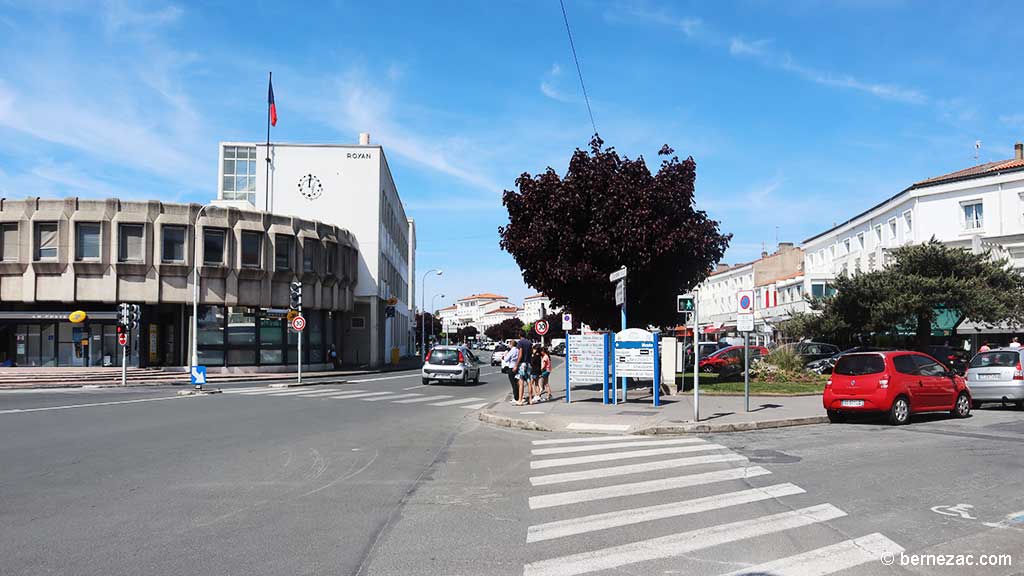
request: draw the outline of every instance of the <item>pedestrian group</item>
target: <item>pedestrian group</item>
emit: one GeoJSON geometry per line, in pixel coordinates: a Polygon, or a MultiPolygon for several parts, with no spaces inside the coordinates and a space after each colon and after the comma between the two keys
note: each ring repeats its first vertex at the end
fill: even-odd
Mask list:
{"type": "Polygon", "coordinates": [[[551,357],[546,347],[539,344],[535,344],[528,339],[523,337],[502,356],[502,371],[507,374],[512,389],[513,403],[520,406],[551,400],[552,395],[549,380],[551,369],[551,357]]]}

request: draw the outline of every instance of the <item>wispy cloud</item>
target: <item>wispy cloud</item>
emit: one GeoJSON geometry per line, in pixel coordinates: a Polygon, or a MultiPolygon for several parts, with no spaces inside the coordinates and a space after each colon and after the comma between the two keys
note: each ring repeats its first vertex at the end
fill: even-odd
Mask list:
{"type": "Polygon", "coordinates": [[[577,99],[564,93],[556,87],[562,75],[562,70],[559,64],[555,63],[544,75],[540,84],[540,91],[547,97],[554,100],[565,103],[572,103],[577,102],[577,99]]]}

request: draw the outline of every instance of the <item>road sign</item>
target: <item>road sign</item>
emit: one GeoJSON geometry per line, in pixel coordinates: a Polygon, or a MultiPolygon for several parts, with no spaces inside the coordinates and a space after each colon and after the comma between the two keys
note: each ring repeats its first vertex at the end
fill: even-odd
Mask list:
{"type": "Polygon", "coordinates": [[[303,331],[306,325],[306,321],[302,315],[296,315],[291,321],[291,325],[292,329],[298,332],[303,331]]]}
{"type": "Polygon", "coordinates": [[[752,290],[741,290],[737,292],[737,314],[753,314],[754,310],[754,294],[752,290]]]}
{"type": "Polygon", "coordinates": [[[547,322],[543,320],[540,320],[535,323],[534,328],[537,334],[541,336],[545,335],[548,331],[549,327],[547,322]]]}
{"type": "Polygon", "coordinates": [[[754,331],[754,318],[752,314],[742,314],[737,316],[737,332],[750,332],[754,331]]]}
{"type": "Polygon", "coordinates": [[[624,265],[622,268],[610,274],[609,279],[610,282],[615,282],[622,279],[626,277],[627,273],[627,269],[624,265]]]}
{"type": "Polygon", "coordinates": [[[690,313],[694,311],[695,304],[694,301],[694,295],[691,293],[677,295],[677,313],[690,313]]]}
{"type": "Polygon", "coordinates": [[[568,375],[570,384],[601,384],[605,382],[606,376],[605,348],[606,336],[602,334],[580,335],[569,334],[567,344],[568,354],[567,359],[568,375]]]}
{"type": "Polygon", "coordinates": [[[621,280],[616,283],[615,290],[615,304],[618,306],[622,306],[625,302],[625,284],[624,280],[621,280]]]}
{"type": "Polygon", "coordinates": [[[566,313],[562,315],[562,331],[569,331],[573,329],[573,319],[572,314],[566,313]]]}
{"type": "Polygon", "coordinates": [[[290,324],[294,319],[296,317],[300,315],[300,311],[293,309],[289,309],[286,314],[287,322],[290,324]]]}
{"type": "Polygon", "coordinates": [[[206,366],[192,366],[190,371],[191,381],[192,385],[201,385],[207,383],[207,379],[206,366]]]}
{"type": "Polygon", "coordinates": [[[615,337],[614,353],[615,357],[615,377],[630,377],[642,379],[653,379],[655,374],[654,334],[645,330],[637,328],[631,328],[618,332],[615,337]]]}
{"type": "Polygon", "coordinates": [[[122,332],[118,334],[118,341],[119,345],[124,346],[126,346],[128,342],[127,332],[122,332]]]}

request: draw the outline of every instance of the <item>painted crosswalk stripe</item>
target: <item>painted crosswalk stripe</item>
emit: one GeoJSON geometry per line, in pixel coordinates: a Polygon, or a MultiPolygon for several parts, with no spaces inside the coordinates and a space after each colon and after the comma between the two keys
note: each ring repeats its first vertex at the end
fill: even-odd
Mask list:
{"type": "Polygon", "coordinates": [[[628,448],[637,447],[661,446],[704,443],[705,441],[699,438],[678,438],[666,440],[651,440],[607,443],[603,444],[595,444],[580,446],[564,446],[549,448],[532,449],[531,454],[536,456],[558,454],[609,450],[628,447],[628,448]]]}
{"type": "Polygon", "coordinates": [[[451,395],[434,395],[426,397],[395,401],[395,403],[399,403],[403,404],[412,403],[426,402],[432,400],[438,400],[446,398],[451,398],[451,395]]]}
{"type": "Polygon", "coordinates": [[[699,529],[607,548],[534,562],[524,566],[523,576],[571,576],[612,569],[641,562],[683,556],[702,549],[829,521],[847,515],[829,503],[806,508],[699,529]]]}
{"type": "Polygon", "coordinates": [[[260,387],[248,387],[246,388],[242,388],[230,389],[222,390],[222,393],[229,394],[236,393],[249,392],[263,390],[266,388],[260,387]]]}
{"type": "Polygon", "coordinates": [[[275,394],[271,394],[271,396],[279,397],[292,396],[301,396],[320,393],[324,391],[321,389],[305,389],[307,390],[291,391],[275,394]]]}
{"type": "Polygon", "coordinates": [[[566,430],[595,431],[617,431],[622,432],[629,429],[630,425],[622,424],[605,424],[583,423],[571,423],[566,426],[566,430]]]}
{"type": "MultiPolygon", "coordinates": [[[[790,483],[784,483],[761,488],[757,488],[670,503],[603,513],[556,521],[528,527],[527,542],[535,542],[662,519],[694,514],[796,494],[805,493],[803,489],[790,483]]],[[[764,574],[776,572],[765,570],[764,574]]]]}
{"type": "Polygon", "coordinates": [[[265,389],[243,392],[240,394],[245,395],[259,395],[274,394],[279,393],[283,390],[279,389],[273,389],[263,388],[265,389]]]}
{"type": "MultiPolygon", "coordinates": [[[[532,485],[538,486],[625,475],[690,466],[728,462],[747,461],[746,457],[738,454],[726,453],[665,460],[571,472],[551,474],[533,477],[529,479],[532,485]]],[[[724,448],[723,446],[711,444],[709,448],[724,448]]]]}
{"type": "Polygon", "coordinates": [[[573,504],[583,502],[671,490],[732,480],[743,479],[770,474],[770,471],[758,466],[753,466],[651,480],[535,496],[529,498],[529,508],[536,509],[573,504]]]}
{"type": "Polygon", "coordinates": [[[454,400],[450,400],[429,404],[432,406],[450,406],[472,402],[483,400],[483,398],[473,397],[463,398],[454,400]]]}
{"type": "Polygon", "coordinates": [[[479,403],[459,406],[459,408],[474,410],[482,408],[488,404],[488,402],[479,403]]]}
{"type": "Polygon", "coordinates": [[[325,398],[336,399],[351,399],[367,397],[383,395],[387,395],[394,394],[391,392],[366,392],[368,393],[354,394],[341,394],[329,396],[325,398]]]}
{"type": "Polygon", "coordinates": [[[308,394],[302,397],[310,398],[326,396],[337,394],[344,391],[340,389],[333,389],[331,390],[323,390],[313,393],[308,394]]]}
{"type": "Polygon", "coordinates": [[[768,574],[775,576],[816,576],[830,574],[870,562],[877,562],[886,554],[896,555],[904,551],[903,547],[878,532],[863,537],[849,540],[800,554],[732,572],[724,576],[752,576],[768,574]]]}
{"type": "Polygon", "coordinates": [[[554,445],[565,444],[584,443],[603,442],[623,440],[643,440],[649,438],[644,436],[628,435],[621,435],[619,436],[603,436],[576,438],[566,438],[554,439],[536,440],[532,441],[532,445],[554,445]]]}
{"type": "Polygon", "coordinates": [[[416,397],[422,396],[417,393],[407,393],[405,394],[396,394],[385,396],[380,396],[369,398],[363,398],[362,401],[368,401],[372,402],[376,401],[393,400],[416,397]]]}
{"type": "Polygon", "coordinates": [[[554,467],[601,462],[661,455],[697,452],[724,448],[715,444],[699,444],[697,445],[663,447],[640,450],[617,452],[602,454],[594,454],[579,456],[555,458],[531,461],[530,465],[531,469],[542,469],[554,467]]]}

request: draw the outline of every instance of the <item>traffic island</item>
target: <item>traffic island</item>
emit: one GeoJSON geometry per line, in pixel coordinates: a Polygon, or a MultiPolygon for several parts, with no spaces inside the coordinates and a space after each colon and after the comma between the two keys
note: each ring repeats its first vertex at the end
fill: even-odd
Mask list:
{"type": "Polygon", "coordinates": [[[183,390],[177,391],[176,396],[197,396],[217,394],[223,393],[221,389],[191,389],[189,390],[183,390]]]}

